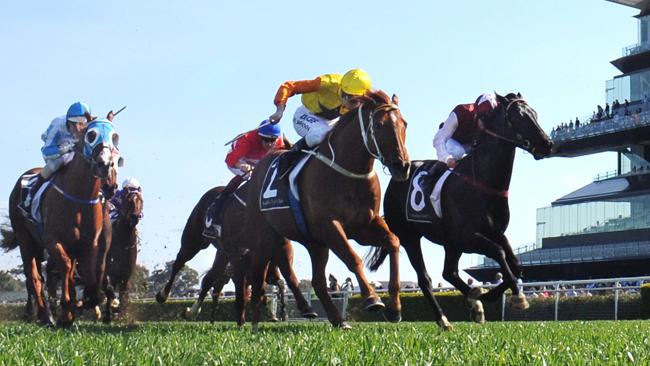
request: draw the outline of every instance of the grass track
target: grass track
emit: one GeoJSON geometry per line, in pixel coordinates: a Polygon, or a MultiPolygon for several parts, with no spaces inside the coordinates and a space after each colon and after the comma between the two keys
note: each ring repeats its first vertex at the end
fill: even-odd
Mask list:
{"type": "Polygon", "coordinates": [[[52,330],[21,323],[0,323],[0,365],[117,365],[121,364],[156,365],[238,365],[392,365],[500,365],[602,365],[650,364],[650,321],[596,321],[592,322],[521,322],[491,323],[481,326],[468,323],[455,323],[454,331],[443,333],[432,323],[404,323],[400,324],[374,323],[356,323],[351,331],[334,330],[326,323],[263,324],[259,334],[252,334],[249,326],[240,331],[233,323],[146,323],[129,326],[108,326],[83,322],[74,330],[52,330]]]}

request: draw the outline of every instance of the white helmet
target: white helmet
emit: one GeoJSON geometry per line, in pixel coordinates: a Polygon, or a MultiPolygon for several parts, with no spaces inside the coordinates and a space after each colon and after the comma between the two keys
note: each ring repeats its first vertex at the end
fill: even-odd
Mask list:
{"type": "Polygon", "coordinates": [[[131,189],[135,189],[139,190],[141,187],[139,181],[135,178],[131,178],[129,177],[124,180],[122,184],[122,189],[130,188],[131,189]]]}

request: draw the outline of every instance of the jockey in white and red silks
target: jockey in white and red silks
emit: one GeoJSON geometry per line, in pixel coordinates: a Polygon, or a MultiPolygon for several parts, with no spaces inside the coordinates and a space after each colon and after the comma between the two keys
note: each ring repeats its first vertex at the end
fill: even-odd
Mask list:
{"type": "Polygon", "coordinates": [[[437,153],[437,160],[452,169],[456,167],[457,161],[467,154],[468,149],[477,138],[486,121],[491,117],[498,104],[495,93],[486,93],[479,96],[475,103],[457,105],[452,111],[433,139],[433,145],[437,153]]]}

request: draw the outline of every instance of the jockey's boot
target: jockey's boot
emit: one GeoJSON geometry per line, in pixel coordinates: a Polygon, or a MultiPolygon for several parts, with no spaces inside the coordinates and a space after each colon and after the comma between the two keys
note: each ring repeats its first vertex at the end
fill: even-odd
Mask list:
{"type": "Polygon", "coordinates": [[[211,238],[217,238],[220,236],[221,226],[221,221],[219,216],[226,197],[234,193],[244,180],[243,176],[235,175],[226,186],[215,198],[214,202],[209,206],[206,214],[207,218],[206,223],[209,222],[211,225],[205,227],[203,234],[211,238]]]}
{"type": "Polygon", "coordinates": [[[289,150],[282,155],[279,165],[278,173],[280,177],[280,180],[285,180],[288,176],[291,168],[298,160],[303,154],[301,150],[306,150],[310,149],[306,142],[304,138],[302,138],[295,143],[289,150]]]}
{"type": "Polygon", "coordinates": [[[429,187],[433,185],[437,180],[448,168],[446,164],[437,160],[436,162],[429,170],[427,174],[421,178],[422,185],[425,187],[429,187]]]}
{"type": "Polygon", "coordinates": [[[25,217],[31,218],[31,204],[34,197],[46,179],[39,173],[35,178],[35,182],[30,185],[28,194],[22,202],[17,206],[22,212],[25,217]]]}

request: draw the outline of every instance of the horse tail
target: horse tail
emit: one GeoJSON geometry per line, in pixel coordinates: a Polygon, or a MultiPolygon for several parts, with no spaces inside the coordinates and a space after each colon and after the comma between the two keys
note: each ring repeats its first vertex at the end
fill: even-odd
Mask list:
{"type": "Polygon", "coordinates": [[[375,247],[370,249],[366,255],[364,259],[368,268],[372,271],[377,271],[380,266],[382,265],[389,253],[389,249],[383,246],[379,247],[375,247]]]}
{"type": "Polygon", "coordinates": [[[2,240],[0,243],[0,247],[4,249],[7,252],[16,248],[19,246],[16,236],[15,232],[8,226],[3,225],[0,229],[0,232],[2,236],[2,240]]]}

